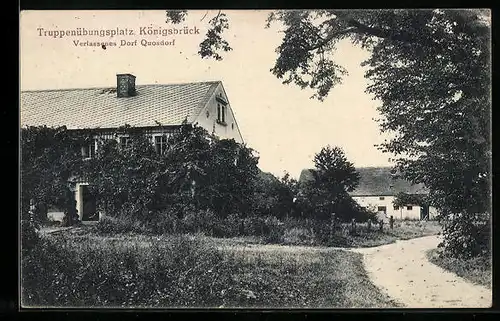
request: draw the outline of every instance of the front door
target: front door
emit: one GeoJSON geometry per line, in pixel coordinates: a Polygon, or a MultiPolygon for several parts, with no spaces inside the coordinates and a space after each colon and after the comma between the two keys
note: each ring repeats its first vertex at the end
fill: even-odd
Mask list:
{"type": "Polygon", "coordinates": [[[423,219],[427,220],[429,215],[429,207],[424,205],[420,207],[420,220],[425,220],[423,219]]]}
{"type": "Polygon", "coordinates": [[[99,217],[97,209],[96,204],[95,196],[92,193],[91,189],[86,185],[81,185],[80,187],[82,190],[82,221],[98,221],[99,217]]]}

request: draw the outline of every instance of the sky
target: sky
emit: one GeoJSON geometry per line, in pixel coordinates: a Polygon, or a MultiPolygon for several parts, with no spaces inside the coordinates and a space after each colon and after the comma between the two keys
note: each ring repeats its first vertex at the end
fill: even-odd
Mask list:
{"type": "Polygon", "coordinates": [[[186,21],[177,27],[199,28],[200,35],[151,36],[139,34],[141,27],[154,29],[175,27],[165,23],[165,11],[25,11],[20,14],[20,85],[22,90],[97,87],[108,87],[116,85],[116,73],[130,73],[136,76],[136,84],[172,83],[215,80],[221,80],[227,94],[245,143],[259,153],[259,168],[281,177],[285,171],[297,179],[302,169],[313,167],[313,156],[327,145],[341,147],[349,160],[357,167],[370,166],[390,166],[389,159],[391,155],[382,153],[373,145],[382,143],[387,136],[381,134],[374,119],[379,117],[376,108],[380,103],[364,92],[368,83],[364,76],[365,69],[359,65],[370,53],[346,41],[340,42],[334,55],[334,60],[348,71],[341,84],[334,88],[323,102],[311,99],[313,92],[293,85],[285,85],[270,72],[277,57],[275,50],[281,43],[282,35],[280,26],[274,24],[269,29],[264,28],[269,11],[226,11],[231,28],[223,33],[233,50],[223,54],[223,61],[203,59],[197,54],[199,45],[206,33],[208,20],[216,15],[216,11],[189,11],[186,21]],[[135,35],[107,37],[83,36],[67,36],[54,38],[44,31],[72,30],[77,28],[94,29],[123,29],[134,30],[135,35]],[[100,47],[76,46],[75,41],[116,41],[118,46],[107,46],[106,51],[100,47]],[[176,39],[173,46],[143,46],[139,43],[143,38],[147,41],[176,39]],[[138,39],[137,46],[120,46],[121,39],[132,42],[138,39]]]}

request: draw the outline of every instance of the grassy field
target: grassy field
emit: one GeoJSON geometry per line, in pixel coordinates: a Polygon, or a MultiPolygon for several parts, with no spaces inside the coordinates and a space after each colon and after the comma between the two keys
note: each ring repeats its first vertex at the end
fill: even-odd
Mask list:
{"type": "Polygon", "coordinates": [[[165,307],[324,307],[350,308],[355,307],[395,307],[394,303],[379,291],[369,280],[363,268],[360,254],[331,249],[327,251],[287,253],[272,252],[255,253],[226,250],[221,251],[199,236],[160,236],[122,235],[114,237],[106,237],[65,231],[59,234],[44,235],[42,242],[29,253],[24,253],[22,261],[22,306],[77,307],[142,307],[146,308],[165,307]]]}
{"type": "MultiPolygon", "coordinates": [[[[357,230],[355,234],[349,233],[347,224],[340,229],[329,246],[350,248],[361,247],[372,247],[392,243],[398,240],[405,240],[420,237],[440,234],[441,228],[437,222],[433,221],[396,221],[392,230],[385,224],[382,231],[377,230],[377,226],[373,225],[369,231],[366,224],[357,224],[357,230]]],[[[269,242],[263,237],[254,236],[227,238],[206,237],[216,244],[225,244],[235,246],[250,244],[275,244],[286,245],[323,246],[326,244],[318,244],[313,231],[303,228],[294,228],[289,231],[285,232],[285,236],[281,241],[275,242],[269,242]]]]}
{"type": "MultiPolygon", "coordinates": [[[[250,228],[249,233],[242,235],[235,235],[235,233],[227,233],[227,235],[215,235],[209,231],[191,228],[191,232],[175,232],[165,234],[186,234],[198,232],[213,240],[232,245],[237,244],[269,244],[315,246],[343,247],[347,248],[358,247],[372,247],[392,243],[396,241],[437,234],[442,230],[437,221],[396,221],[392,230],[388,224],[384,224],[383,229],[379,231],[379,226],[374,224],[370,227],[365,223],[357,223],[355,233],[351,231],[350,224],[340,224],[332,235],[327,222],[316,222],[312,220],[289,220],[284,222],[272,224],[263,229],[255,228],[250,228]]],[[[109,219],[104,222],[92,227],[86,227],[84,234],[88,233],[103,236],[113,236],[130,233],[139,234],[161,235],[165,233],[151,233],[146,229],[137,227],[138,222],[131,222],[109,219]]]]}
{"type": "Polygon", "coordinates": [[[459,276],[470,281],[470,282],[492,288],[492,271],[490,258],[486,258],[482,257],[470,259],[459,259],[448,257],[444,257],[440,256],[440,249],[435,249],[428,252],[427,253],[428,260],[444,269],[454,273],[459,276]]]}

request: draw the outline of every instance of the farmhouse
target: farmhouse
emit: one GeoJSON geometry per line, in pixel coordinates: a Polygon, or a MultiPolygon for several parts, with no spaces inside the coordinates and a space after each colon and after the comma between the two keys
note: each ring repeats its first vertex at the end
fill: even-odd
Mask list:
{"type": "MultiPolygon", "coordinates": [[[[98,147],[97,138],[115,139],[116,129],[126,124],[144,131],[160,154],[164,148],[168,135],[179,129],[183,122],[203,127],[209,132],[223,139],[233,139],[239,143],[243,143],[243,139],[227,96],[221,81],[214,81],[172,84],[136,85],[136,77],[131,74],[118,74],[116,87],[108,88],[94,88],[28,91],[21,92],[21,105],[20,118],[21,126],[42,126],[53,127],[66,126],[68,130],[86,130],[91,129],[97,134],[88,146],[82,146],[82,158],[93,158],[98,147]]],[[[90,221],[98,219],[95,203],[87,182],[77,179],[74,189],[78,213],[81,221],[90,221]]],[[[122,145],[127,144],[128,136],[123,135],[116,137],[122,145]]],[[[62,213],[55,210],[49,211],[49,215],[61,217],[62,213]]]]}
{"type": "MultiPolygon", "coordinates": [[[[355,190],[349,193],[354,200],[358,202],[359,205],[375,212],[382,218],[388,218],[392,215],[394,219],[431,219],[435,217],[437,213],[435,208],[413,202],[398,205],[394,204],[396,197],[400,192],[412,196],[423,196],[428,194],[428,190],[421,184],[414,185],[408,181],[398,177],[397,173],[390,167],[362,167],[356,169],[360,176],[359,184],[355,190]]],[[[310,178],[310,170],[306,169],[301,172],[300,181],[304,181],[310,178]]]]}

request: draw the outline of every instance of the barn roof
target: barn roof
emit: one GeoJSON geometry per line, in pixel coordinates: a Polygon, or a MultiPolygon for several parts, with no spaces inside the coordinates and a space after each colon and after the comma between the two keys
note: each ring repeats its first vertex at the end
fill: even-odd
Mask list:
{"type": "Polygon", "coordinates": [[[134,127],[148,127],[160,125],[180,125],[186,118],[188,122],[193,122],[206,104],[221,81],[201,82],[174,84],[139,85],[135,87],[137,95],[130,97],[117,98],[116,88],[95,88],[25,91],[21,92],[20,107],[21,126],[39,126],[44,125],[50,127],[65,126],[69,129],[102,128],[116,128],[127,124],[134,127]]]}
{"type": "MultiPolygon", "coordinates": [[[[352,196],[386,196],[395,195],[401,192],[409,194],[427,194],[428,191],[423,184],[412,184],[408,181],[397,177],[396,175],[392,174],[392,167],[361,167],[356,169],[360,176],[359,184],[355,190],[349,194],[352,196]]],[[[299,182],[311,181],[312,177],[311,169],[304,169],[301,173],[299,180],[299,182]]]]}

